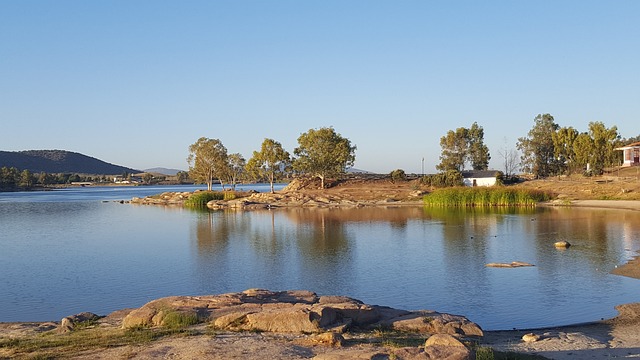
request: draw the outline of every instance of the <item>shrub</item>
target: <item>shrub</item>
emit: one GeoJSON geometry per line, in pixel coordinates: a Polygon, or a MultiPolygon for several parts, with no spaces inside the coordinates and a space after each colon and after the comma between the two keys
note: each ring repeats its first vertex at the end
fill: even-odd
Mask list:
{"type": "Polygon", "coordinates": [[[464,185],[463,184],[463,177],[461,172],[455,170],[451,170],[441,173],[429,175],[424,176],[420,181],[425,185],[437,188],[460,186],[464,185]]]}
{"type": "Polygon", "coordinates": [[[405,170],[399,169],[395,169],[397,170],[393,170],[390,174],[391,180],[395,182],[396,181],[405,181],[406,179],[406,175],[404,171],[405,170]]]}

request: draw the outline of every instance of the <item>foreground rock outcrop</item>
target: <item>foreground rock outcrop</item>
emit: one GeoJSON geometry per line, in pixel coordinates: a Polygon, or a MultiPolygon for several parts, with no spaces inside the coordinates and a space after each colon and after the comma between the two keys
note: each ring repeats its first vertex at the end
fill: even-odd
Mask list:
{"type": "Polygon", "coordinates": [[[461,316],[440,313],[433,311],[409,311],[380,306],[365,304],[358,300],[342,296],[321,296],[309,291],[286,291],[276,292],[259,289],[251,289],[244,292],[205,296],[174,296],[151,301],[140,308],[132,311],[124,318],[122,326],[126,328],[145,326],[170,326],[172,321],[180,317],[208,323],[221,330],[240,331],[319,333],[329,331],[340,333],[350,328],[364,329],[377,327],[428,334],[440,333],[461,336],[482,336],[483,332],[478,325],[461,316]]]}
{"type": "Polygon", "coordinates": [[[49,358],[98,359],[131,358],[146,360],[161,358],[182,359],[244,359],[253,360],[276,359],[288,360],[297,359],[365,359],[369,360],[392,359],[400,360],[429,359],[479,359],[495,353],[497,358],[518,358],[503,352],[532,353],[556,359],[575,359],[579,358],[602,359],[634,357],[640,347],[640,303],[626,304],[615,307],[621,313],[613,319],[573,326],[531,330],[489,331],[480,339],[473,338],[473,333],[482,334],[481,328],[462,317],[429,311],[407,311],[368,305],[351,298],[335,296],[322,297],[307,291],[272,292],[264,290],[249,290],[240,293],[195,297],[173,297],[156,300],[138,309],[122,309],[103,317],[88,312],[66,317],[57,323],[0,323],[0,358],[49,358]],[[228,329],[241,329],[259,325],[267,329],[277,321],[282,323],[270,328],[280,330],[284,327],[288,332],[214,330],[216,319],[228,329]],[[238,309],[248,315],[238,317],[238,309]],[[319,332],[309,334],[305,328],[319,332]],[[132,328],[122,326],[128,323],[132,328]]]}

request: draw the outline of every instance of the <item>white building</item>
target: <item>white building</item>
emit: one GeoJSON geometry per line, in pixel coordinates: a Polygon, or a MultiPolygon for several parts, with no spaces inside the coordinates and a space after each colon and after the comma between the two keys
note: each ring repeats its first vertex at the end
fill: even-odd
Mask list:
{"type": "Polygon", "coordinates": [[[640,142],[635,142],[622,147],[616,148],[614,149],[619,151],[623,151],[623,161],[622,166],[636,166],[640,165],[640,142]]]}
{"type": "Polygon", "coordinates": [[[462,174],[463,178],[463,182],[465,186],[492,186],[496,185],[497,181],[497,176],[502,172],[495,170],[472,170],[468,171],[463,171],[462,174]]]}

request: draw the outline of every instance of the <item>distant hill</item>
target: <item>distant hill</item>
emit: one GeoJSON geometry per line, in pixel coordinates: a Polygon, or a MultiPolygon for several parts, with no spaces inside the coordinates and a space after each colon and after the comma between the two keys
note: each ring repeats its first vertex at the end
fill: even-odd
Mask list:
{"type": "Polygon", "coordinates": [[[345,172],[350,173],[354,173],[369,174],[373,174],[372,172],[355,168],[349,168],[345,170],[347,171],[345,172]]]}
{"type": "Polygon", "coordinates": [[[72,173],[102,175],[113,175],[125,173],[139,173],[139,170],[129,168],[109,163],[103,161],[83,154],[61,150],[28,150],[14,152],[4,151],[0,151],[0,167],[14,167],[20,170],[28,170],[34,173],[72,173]]]}
{"type": "Polygon", "coordinates": [[[175,169],[171,169],[160,167],[155,167],[157,168],[144,169],[143,171],[147,173],[158,173],[164,175],[170,176],[174,176],[179,172],[184,170],[175,169]]]}

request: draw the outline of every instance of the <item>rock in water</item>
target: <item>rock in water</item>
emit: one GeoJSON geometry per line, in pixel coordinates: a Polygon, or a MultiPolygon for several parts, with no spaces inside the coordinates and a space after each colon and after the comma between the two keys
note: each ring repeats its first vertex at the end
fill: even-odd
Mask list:
{"type": "Polygon", "coordinates": [[[514,261],[510,263],[489,263],[485,265],[487,267],[506,268],[527,267],[531,267],[536,265],[534,265],[529,263],[518,261],[514,261]]]}
{"type": "Polygon", "coordinates": [[[559,241],[554,243],[554,246],[559,249],[565,249],[570,247],[572,245],[569,242],[565,241],[559,241]]]}

